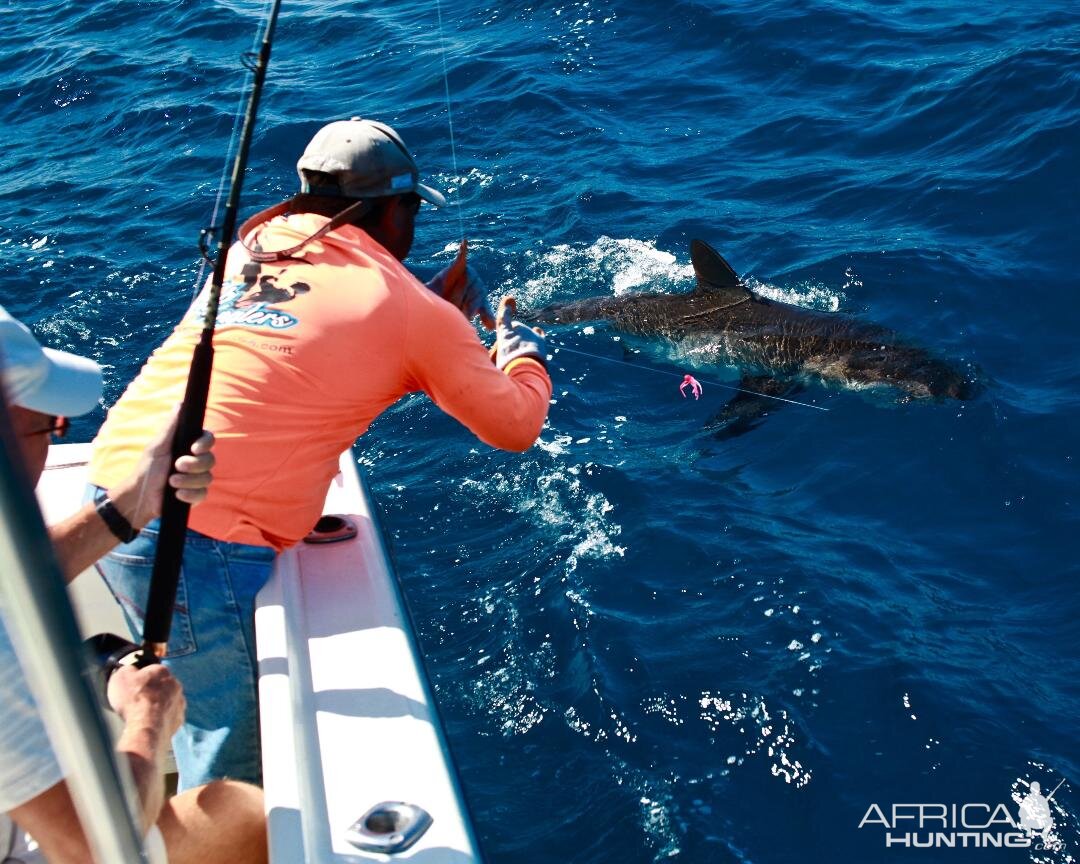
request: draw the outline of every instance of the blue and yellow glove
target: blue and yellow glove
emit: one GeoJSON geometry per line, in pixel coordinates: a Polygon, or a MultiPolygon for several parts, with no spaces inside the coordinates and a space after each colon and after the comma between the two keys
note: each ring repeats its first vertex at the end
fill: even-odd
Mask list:
{"type": "Polygon", "coordinates": [[[483,326],[489,330],[495,329],[495,320],[487,294],[486,286],[475,272],[466,262],[467,248],[467,241],[462,240],[459,252],[453,263],[436,275],[425,285],[433,292],[459,309],[470,322],[479,314],[483,326]]]}

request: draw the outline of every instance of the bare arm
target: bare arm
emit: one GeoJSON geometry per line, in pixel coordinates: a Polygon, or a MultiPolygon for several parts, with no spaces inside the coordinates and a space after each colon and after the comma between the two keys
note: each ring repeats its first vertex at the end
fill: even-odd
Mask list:
{"type": "MultiPolygon", "coordinates": [[[[161,766],[172,735],[183,720],[185,702],[180,685],[164,666],[156,665],[143,669],[123,668],[114,672],[109,685],[109,700],[125,722],[116,750],[128,759],[141,804],[140,827],[144,833],[156,820],[164,802],[164,788],[161,766]]],[[[90,850],[66,783],[62,781],[10,812],[12,819],[37,840],[50,864],[86,864],[91,861],[90,850]]]]}
{"type": "Polygon", "coordinates": [[[11,818],[24,830],[30,833],[38,843],[50,864],[83,864],[92,860],[89,845],[80,825],[66,782],[61,781],[10,812],[11,818]]]}
{"type": "Polygon", "coordinates": [[[163,665],[153,665],[143,669],[121,668],[109,680],[108,695],[110,703],[126,723],[117,744],[117,752],[128,757],[142,806],[142,827],[144,831],[155,822],[164,800],[162,765],[172,737],[183,721],[186,704],[180,684],[163,665]]]}
{"type": "MultiPolygon", "coordinates": [[[[159,515],[176,417],[147,448],[133,474],[108,492],[117,510],[138,530],[159,515]]],[[[119,541],[97,513],[93,504],[88,502],[77,512],[49,529],[54,548],[65,578],[69,582],[116,546],[119,541]]],[[[178,498],[190,504],[196,504],[205,499],[215,459],[211,451],[214,441],[212,433],[205,432],[192,446],[192,455],[183,456],[176,460],[174,473],[167,477],[169,485],[177,490],[178,498]]]]}

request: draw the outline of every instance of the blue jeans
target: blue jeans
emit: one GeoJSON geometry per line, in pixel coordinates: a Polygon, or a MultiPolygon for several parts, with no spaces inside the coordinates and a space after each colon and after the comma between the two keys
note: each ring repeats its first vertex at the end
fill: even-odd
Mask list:
{"type": "MultiPolygon", "coordinates": [[[[186,721],[173,738],[181,791],[225,777],[259,784],[261,778],[257,705],[254,629],[254,598],[270,576],[275,554],[272,548],[219,541],[188,530],[165,664],[182,684],[187,701],[186,721]]],[[[131,543],[121,545],[98,562],[97,568],[122,608],[133,639],[140,641],[159,526],[155,519],[131,543]]]]}

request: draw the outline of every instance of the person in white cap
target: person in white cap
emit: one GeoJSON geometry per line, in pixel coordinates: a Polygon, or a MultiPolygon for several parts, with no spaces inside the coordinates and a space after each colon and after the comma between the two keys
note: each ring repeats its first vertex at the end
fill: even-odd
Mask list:
{"type": "MultiPolygon", "coordinates": [[[[384,123],[355,118],[330,123],[315,134],[297,163],[300,193],[248,220],[229,252],[214,342],[215,362],[205,417],[218,436],[215,482],[205,503],[191,513],[183,563],[187,602],[174,610],[174,634],[166,661],[183,683],[189,706],[187,721],[174,742],[182,789],[225,776],[257,782],[260,778],[253,622],[255,596],[270,574],[275,554],[301,540],[317,522],[340,456],[382,411],[410,392],[421,391],[490,446],[520,452],[532,446],[545,421],[552,391],[542,334],[512,319],[514,300],[506,297],[493,317],[483,288],[461,257],[425,287],[404,266],[422,201],[441,206],[444,196],[420,181],[417,166],[398,133],[384,123]],[[490,354],[470,322],[476,316],[497,334],[490,354]]],[[[205,292],[112,408],[95,442],[89,480],[107,489],[132,469],[142,448],[182,393],[206,302],[205,292]]],[[[141,631],[143,610],[125,598],[146,596],[147,568],[157,545],[155,525],[99,564],[135,633],[141,631]]]]}
{"type": "MultiPolygon", "coordinates": [[[[240,783],[220,783],[164,801],[161,765],[172,734],[182,721],[186,704],[180,685],[165,667],[157,665],[142,669],[123,667],[111,675],[108,691],[109,703],[125,722],[116,749],[129,760],[140,796],[147,848],[154,860],[199,864],[266,861],[266,843],[261,790],[240,783]]],[[[90,862],[90,852],[69,792],[6,631],[0,619],[0,862],[90,862]]],[[[33,483],[41,476],[51,435],[64,435],[68,417],[86,413],[98,404],[102,390],[102,369],[90,359],[40,346],[30,330],[0,306],[0,383],[11,426],[9,432],[33,483]]],[[[157,514],[165,481],[178,490],[179,497],[193,505],[201,502],[211,481],[213,435],[205,432],[193,448],[193,454],[177,459],[174,473],[168,471],[172,430],[170,425],[148,447],[130,477],[110,490],[108,501],[118,517],[140,527],[157,514]]],[[[119,542],[98,505],[85,504],[75,515],[49,530],[68,581],[119,542]]]]}

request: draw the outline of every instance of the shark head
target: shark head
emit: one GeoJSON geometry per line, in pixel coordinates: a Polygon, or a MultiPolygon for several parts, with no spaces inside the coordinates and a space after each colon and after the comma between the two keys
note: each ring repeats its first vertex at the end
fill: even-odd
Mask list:
{"type": "Polygon", "coordinates": [[[914,396],[936,399],[954,399],[963,401],[975,398],[981,390],[981,386],[975,378],[964,373],[960,368],[935,358],[929,358],[910,371],[900,385],[902,389],[914,396]]]}
{"type": "Polygon", "coordinates": [[[812,369],[826,378],[831,378],[855,385],[886,385],[896,388],[904,394],[906,399],[948,399],[967,400],[975,397],[980,389],[978,383],[960,368],[916,346],[896,341],[875,345],[872,339],[862,338],[845,351],[835,352],[822,368],[812,369]]]}

